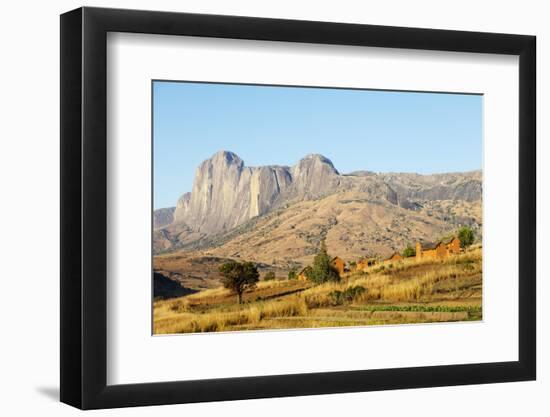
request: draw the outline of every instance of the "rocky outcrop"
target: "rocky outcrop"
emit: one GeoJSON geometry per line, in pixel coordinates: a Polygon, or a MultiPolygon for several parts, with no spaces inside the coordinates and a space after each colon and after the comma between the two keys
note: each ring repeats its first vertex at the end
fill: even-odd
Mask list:
{"type": "Polygon", "coordinates": [[[319,154],[311,154],[302,159],[291,169],[294,195],[303,199],[310,199],[329,194],[335,191],[341,183],[341,179],[339,174],[329,159],[319,154]]]}
{"type": "Polygon", "coordinates": [[[377,177],[395,190],[400,200],[462,200],[471,202],[480,200],[482,197],[482,178],[481,171],[472,171],[472,172],[423,175],[411,173],[398,173],[378,174],[377,177]]]}
{"type": "Polygon", "coordinates": [[[174,215],[174,223],[183,222],[195,231],[208,234],[229,230],[253,217],[265,214],[286,201],[294,199],[310,199],[335,191],[340,183],[340,176],[330,160],[320,155],[308,155],[293,167],[279,166],[247,167],[236,154],[226,151],[220,151],[201,164],[196,170],[192,193],[185,193],[178,201],[174,215]]]}

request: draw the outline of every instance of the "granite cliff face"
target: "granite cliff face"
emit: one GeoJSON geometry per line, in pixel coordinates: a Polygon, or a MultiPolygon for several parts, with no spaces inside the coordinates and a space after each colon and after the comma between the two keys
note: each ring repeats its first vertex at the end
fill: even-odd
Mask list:
{"type": "Polygon", "coordinates": [[[387,173],[379,174],[368,171],[360,171],[345,175],[340,174],[329,159],[321,155],[308,155],[292,166],[275,166],[247,167],[241,158],[232,152],[220,151],[201,163],[196,170],[192,191],[181,196],[173,213],[173,222],[157,229],[154,233],[155,252],[171,250],[216,235],[226,233],[250,220],[301,202],[319,200],[331,195],[352,192],[366,203],[384,204],[389,210],[394,207],[410,212],[418,212],[434,201],[451,201],[480,202],[482,194],[481,171],[427,175],[408,173],[387,173]]]}
{"type": "Polygon", "coordinates": [[[178,202],[174,215],[174,223],[183,222],[195,231],[208,234],[228,230],[253,217],[266,213],[280,194],[292,181],[288,167],[271,166],[261,167],[246,167],[243,161],[235,153],[220,151],[211,158],[203,162],[196,170],[192,193],[185,193],[178,202]]]}
{"type": "Polygon", "coordinates": [[[226,231],[254,217],[265,214],[282,203],[294,199],[310,199],[335,191],[341,182],[339,174],[328,159],[320,155],[309,155],[292,167],[278,166],[247,167],[237,155],[231,152],[221,151],[199,165],[196,171],[192,192],[184,194],[178,202],[174,215],[174,223],[183,222],[195,231],[208,234],[226,231]]]}

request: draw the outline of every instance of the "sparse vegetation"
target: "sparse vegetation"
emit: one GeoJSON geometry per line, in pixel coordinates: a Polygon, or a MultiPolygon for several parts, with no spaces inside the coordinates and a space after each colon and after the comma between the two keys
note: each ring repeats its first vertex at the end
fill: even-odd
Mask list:
{"type": "Polygon", "coordinates": [[[368,273],[356,272],[347,275],[339,281],[330,280],[317,284],[310,281],[288,280],[273,280],[256,282],[243,290],[239,303],[235,303],[235,289],[220,287],[169,300],[157,300],[154,304],[154,333],[179,333],[315,327],[363,326],[385,324],[480,320],[482,316],[481,300],[482,292],[481,246],[472,245],[464,253],[442,260],[422,260],[406,259],[393,265],[391,269],[384,267],[373,268],[368,273]]]}
{"type": "Polygon", "coordinates": [[[460,241],[461,245],[462,248],[466,248],[473,244],[473,243],[475,239],[475,234],[473,230],[468,226],[464,226],[459,229],[458,233],[458,237],[460,241]]]}
{"type": "Polygon", "coordinates": [[[361,286],[351,286],[342,291],[338,290],[333,291],[329,293],[329,297],[331,300],[333,305],[337,305],[348,304],[352,302],[359,297],[365,292],[365,288],[361,286]]]}

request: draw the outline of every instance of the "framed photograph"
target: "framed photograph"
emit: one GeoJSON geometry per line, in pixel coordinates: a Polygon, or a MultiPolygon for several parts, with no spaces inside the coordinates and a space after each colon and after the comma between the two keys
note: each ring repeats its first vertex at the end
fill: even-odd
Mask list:
{"type": "Polygon", "coordinates": [[[61,401],[83,409],[105,408],[534,380],[536,375],[536,254],[535,36],[210,15],[93,8],[84,7],[61,15],[61,401]]]}

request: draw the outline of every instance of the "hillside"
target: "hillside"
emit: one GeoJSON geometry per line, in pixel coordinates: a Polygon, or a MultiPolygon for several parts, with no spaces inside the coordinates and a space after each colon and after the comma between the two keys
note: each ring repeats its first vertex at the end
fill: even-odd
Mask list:
{"type": "Polygon", "coordinates": [[[235,295],[223,288],[216,288],[169,300],[155,301],[153,310],[154,334],[275,329],[381,325],[388,324],[463,321],[482,320],[482,266],[481,247],[476,248],[442,261],[437,260],[417,261],[413,259],[398,262],[389,267],[374,267],[370,271],[348,274],[336,283],[327,283],[315,286],[310,281],[286,280],[264,281],[244,294],[244,304],[237,304],[235,295]]]}
{"type": "MultiPolygon", "coordinates": [[[[218,269],[221,264],[230,260],[230,258],[214,256],[205,256],[200,253],[176,253],[171,254],[155,256],[153,260],[153,268],[156,274],[164,276],[186,288],[195,291],[199,291],[207,289],[215,288],[221,285],[220,277],[218,269]]],[[[264,263],[258,262],[257,266],[262,276],[271,271],[280,276],[285,276],[288,272],[281,268],[264,263]]]]}
{"type": "MultiPolygon", "coordinates": [[[[281,263],[290,265],[294,262],[308,263],[317,251],[321,240],[325,239],[329,252],[348,260],[355,260],[367,256],[379,255],[384,257],[414,242],[412,238],[423,240],[428,240],[436,236],[442,236],[456,229],[460,220],[439,207],[436,215],[432,205],[413,212],[386,202],[369,201],[364,193],[350,192],[335,194],[318,200],[301,202],[246,223],[230,232],[210,238],[201,242],[204,248],[203,253],[208,256],[234,257],[268,263],[281,263]]],[[[471,216],[479,215],[476,205],[468,202],[460,202],[461,213],[467,213],[471,216]]],[[[457,204],[453,204],[453,208],[458,211],[457,204]]]]}
{"type": "Polygon", "coordinates": [[[217,269],[222,259],[237,259],[253,261],[262,265],[261,271],[267,271],[267,264],[281,277],[285,277],[292,268],[300,269],[311,262],[318,249],[321,240],[325,239],[329,253],[336,255],[349,262],[372,256],[386,257],[395,251],[400,251],[408,244],[414,245],[413,238],[426,241],[449,234],[468,218],[475,224],[482,214],[480,204],[463,201],[450,201],[424,202],[422,207],[413,212],[387,202],[370,201],[365,193],[349,192],[335,194],[321,199],[301,202],[260,217],[255,218],[225,233],[190,241],[182,246],[183,250],[155,257],[155,268],[176,271],[184,284],[193,288],[198,279],[202,280],[205,288],[215,287],[219,277],[217,269]]]}

